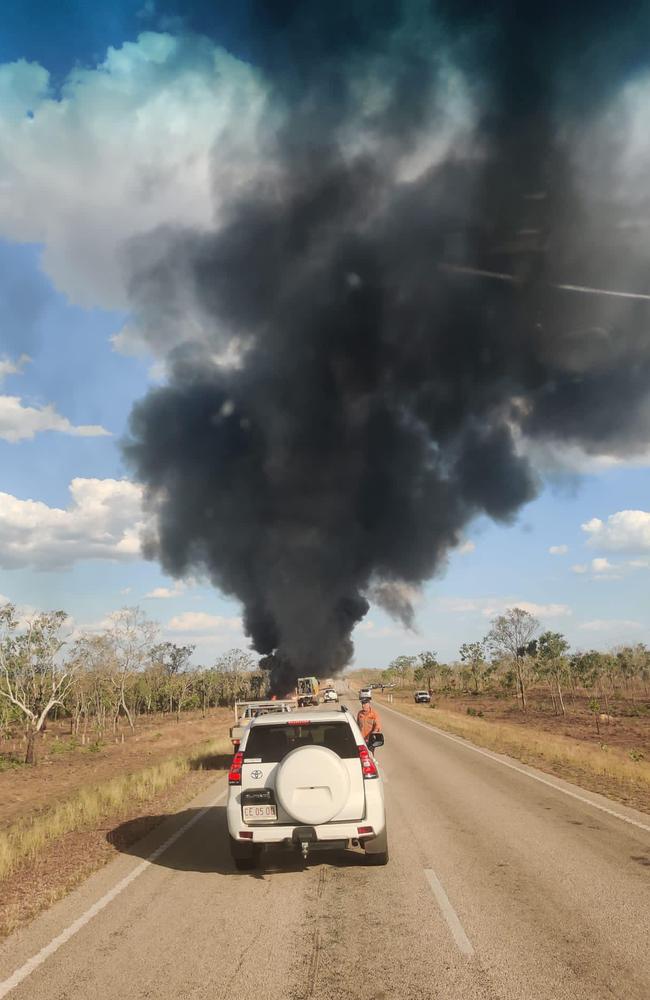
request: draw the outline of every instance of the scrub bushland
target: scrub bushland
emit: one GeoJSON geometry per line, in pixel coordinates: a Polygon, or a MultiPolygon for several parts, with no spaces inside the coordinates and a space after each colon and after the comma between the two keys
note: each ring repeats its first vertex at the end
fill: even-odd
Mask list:
{"type": "MultiPolygon", "coordinates": [[[[407,702],[403,697],[398,697],[390,706],[401,713],[468,740],[474,744],[508,755],[518,760],[634,807],[650,813],[650,764],[642,750],[624,750],[603,742],[588,743],[574,738],[537,729],[530,721],[525,724],[496,721],[470,714],[439,707],[433,701],[431,705],[418,705],[407,702]]],[[[380,702],[386,698],[378,694],[377,698],[380,702]]]]}
{"type": "Polygon", "coordinates": [[[106,819],[118,819],[134,808],[144,805],[176,784],[190,772],[200,770],[214,770],[224,766],[232,745],[225,735],[218,739],[205,743],[185,754],[181,754],[132,773],[120,774],[104,782],[81,788],[63,801],[55,804],[36,816],[23,818],[0,832],[0,880],[8,876],[20,865],[33,859],[59,839],[69,833],[88,829],[106,819]]]}

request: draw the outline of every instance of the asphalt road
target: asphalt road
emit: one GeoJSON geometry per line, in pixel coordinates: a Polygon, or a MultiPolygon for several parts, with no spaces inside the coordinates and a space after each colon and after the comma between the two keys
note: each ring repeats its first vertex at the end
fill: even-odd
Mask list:
{"type": "Polygon", "coordinates": [[[223,778],[180,816],[171,819],[0,948],[0,1000],[77,1000],[172,1000],[230,1000],[259,997],[268,1000],[377,1000],[418,998],[532,1000],[648,1000],[650,996],[650,818],[495,755],[480,752],[388,711],[384,713],[386,745],[378,756],[386,777],[391,859],[387,868],[365,867],[359,852],[313,855],[306,869],[289,855],[271,854],[256,874],[235,874],[227,850],[223,778]]]}

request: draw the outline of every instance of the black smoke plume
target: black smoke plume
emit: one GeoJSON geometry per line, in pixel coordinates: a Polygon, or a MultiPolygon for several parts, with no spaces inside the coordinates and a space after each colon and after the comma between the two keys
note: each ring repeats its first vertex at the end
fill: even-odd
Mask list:
{"type": "Polygon", "coordinates": [[[586,453],[633,454],[647,448],[649,436],[650,303],[562,286],[648,292],[647,229],[626,228],[627,217],[648,214],[643,192],[634,205],[606,185],[626,135],[619,129],[585,172],[574,152],[579,139],[630,79],[642,72],[650,38],[646,6],[604,3],[486,5],[458,0],[452,4],[345,4],[345,16],[311,3],[253,6],[265,33],[253,43],[281,120],[256,183],[246,182],[212,229],[155,232],[130,248],[134,311],[146,337],[168,350],[168,381],[135,406],[126,453],[157,515],[158,539],[153,551],[173,576],[203,568],[221,591],[242,601],[246,630],[281,692],[301,673],[332,673],[348,663],[353,653],[351,633],[368,609],[367,595],[382,595],[409,622],[408,591],[439,571],[469,522],[480,513],[507,522],[540,488],[534,445],[576,445],[586,453]],[[459,85],[467,102],[449,139],[450,108],[459,85]]]}

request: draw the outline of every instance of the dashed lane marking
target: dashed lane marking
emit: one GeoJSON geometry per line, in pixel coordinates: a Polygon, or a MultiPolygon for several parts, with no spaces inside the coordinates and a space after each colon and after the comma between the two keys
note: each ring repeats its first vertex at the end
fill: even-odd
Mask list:
{"type": "Polygon", "coordinates": [[[466,957],[470,958],[474,956],[474,949],[441,883],[433,869],[425,869],[424,873],[428,883],[437,901],[443,916],[458,948],[466,957]]]}

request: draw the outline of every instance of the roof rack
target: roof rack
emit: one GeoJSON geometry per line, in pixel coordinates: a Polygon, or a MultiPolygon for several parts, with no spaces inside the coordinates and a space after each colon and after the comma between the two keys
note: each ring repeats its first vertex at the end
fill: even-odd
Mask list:
{"type": "Polygon", "coordinates": [[[294,705],[297,699],[265,699],[263,700],[241,700],[243,701],[236,700],[234,705],[241,706],[270,707],[286,705],[294,705]]]}

